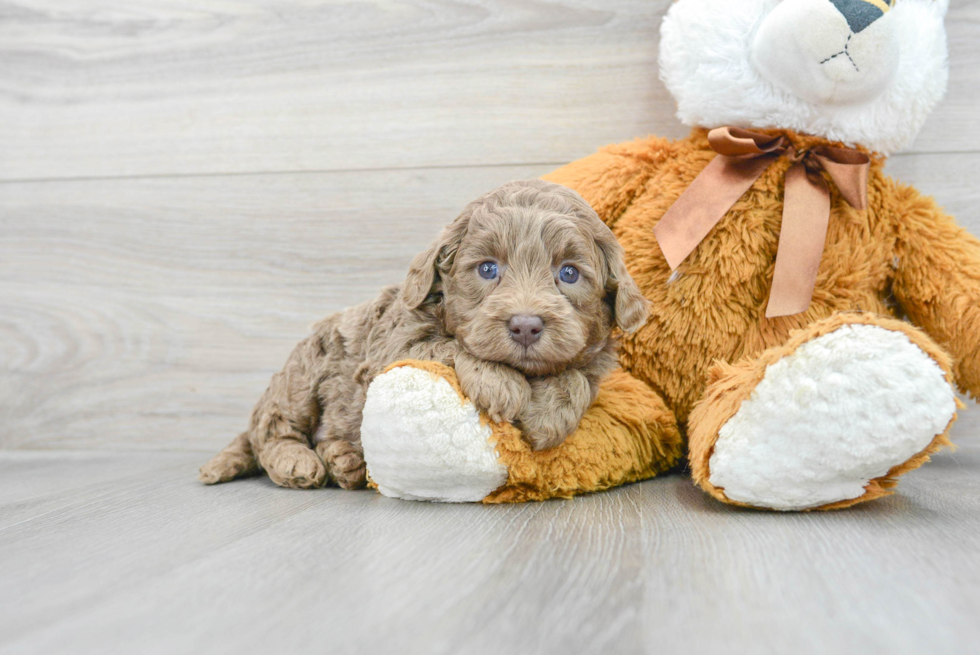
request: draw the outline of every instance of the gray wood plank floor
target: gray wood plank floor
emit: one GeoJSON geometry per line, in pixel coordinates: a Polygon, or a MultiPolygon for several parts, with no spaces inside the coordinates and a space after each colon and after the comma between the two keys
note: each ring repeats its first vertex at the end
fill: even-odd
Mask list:
{"type": "Polygon", "coordinates": [[[208,488],[193,479],[202,454],[0,451],[0,653],[288,653],[292,652],[477,653],[975,653],[980,624],[980,441],[967,437],[957,452],[944,454],[904,479],[899,494],[846,512],[784,515],[736,509],[714,502],[679,474],[573,500],[508,506],[441,505],[390,500],[369,492],[283,490],[261,477],[208,488]]]}

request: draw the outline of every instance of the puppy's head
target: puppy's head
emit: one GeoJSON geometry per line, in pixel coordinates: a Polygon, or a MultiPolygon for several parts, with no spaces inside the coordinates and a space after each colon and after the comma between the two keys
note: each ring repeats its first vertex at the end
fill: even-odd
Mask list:
{"type": "Polygon", "coordinates": [[[426,252],[414,259],[404,287],[404,300],[412,308],[418,307],[436,291],[442,291],[446,326],[468,352],[481,359],[504,363],[532,376],[553,374],[574,363],[584,363],[606,346],[613,324],[628,332],[638,329],[646,319],[649,305],[626,270],[621,246],[591,208],[577,193],[563,186],[539,180],[510,182],[471,203],[426,252]]]}

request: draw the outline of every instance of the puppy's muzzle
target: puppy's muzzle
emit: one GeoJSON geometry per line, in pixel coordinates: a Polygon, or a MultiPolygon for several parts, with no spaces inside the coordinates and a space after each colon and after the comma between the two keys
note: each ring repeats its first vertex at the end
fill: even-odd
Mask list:
{"type": "Polygon", "coordinates": [[[508,328],[512,339],[525,347],[528,347],[539,340],[544,328],[543,320],[538,315],[513,315],[508,322],[508,328]]]}

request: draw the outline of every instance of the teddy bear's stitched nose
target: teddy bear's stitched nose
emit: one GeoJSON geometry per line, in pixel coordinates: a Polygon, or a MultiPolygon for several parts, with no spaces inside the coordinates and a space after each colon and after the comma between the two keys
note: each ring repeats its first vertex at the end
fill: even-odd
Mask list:
{"type": "Polygon", "coordinates": [[[845,18],[852,32],[859,33],[885,14],[890,8],[891,0],[829,0],[845,18]]]}
{"type": "Polygon", "coordinates": [[[544,327],[543,321],[539,316],[529,315],[515,315],[510,318],[508,325],[511,337],[513,340],[527,347],[539,340],[544,327]]]}

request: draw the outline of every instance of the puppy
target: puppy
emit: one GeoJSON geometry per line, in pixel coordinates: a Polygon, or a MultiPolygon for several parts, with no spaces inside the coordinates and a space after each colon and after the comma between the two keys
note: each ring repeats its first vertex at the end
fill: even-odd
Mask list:
{"type": "Polygon", "coordinates": [[[413,260],[404,285],[385,288],[378,298],[335,314],[314,325],[313,333],[295,348],[282,371],[276,374],[252,413],[250,427],[201,469],[200,479],[209,485],[264,470],[278,486],[308,488],[331,482],[348,489],[365,486],[366,474],[360,441],[360,425],[366,390],[372,379],[389,365],[401,359],[435,360],[454,367],[465,395],[496,421],[514,421],[534,449],[554,448],[572,432],[596,396],[600,379],[616,365],[616,344],[611,335],[613,326],[632,332],[646,321],[648,304],[625,268],[621,246],[587,203],[569,188],[538,180],[510,182],[469,204],[455,221],[445,228],[432,246],[413,260]]]}

